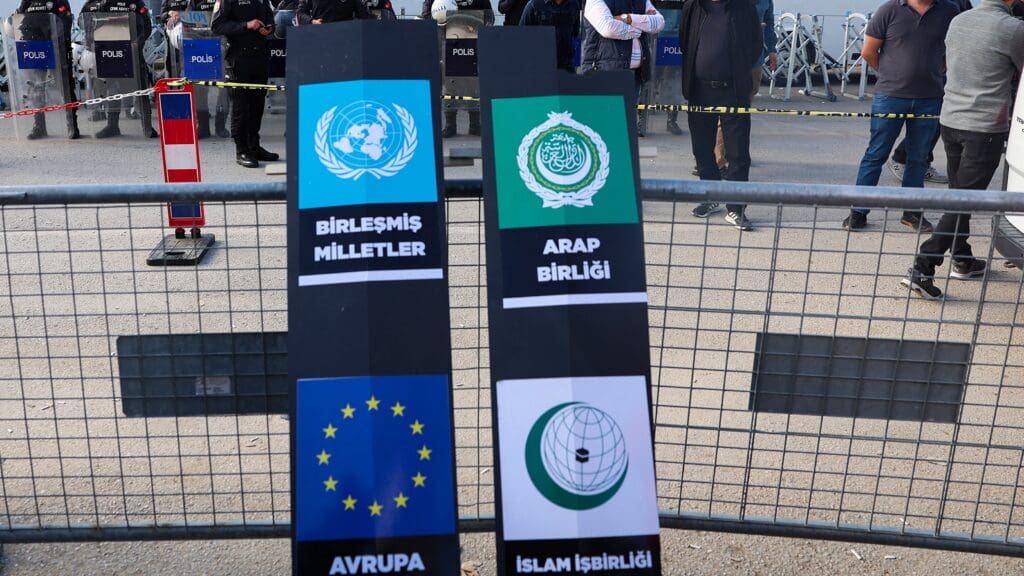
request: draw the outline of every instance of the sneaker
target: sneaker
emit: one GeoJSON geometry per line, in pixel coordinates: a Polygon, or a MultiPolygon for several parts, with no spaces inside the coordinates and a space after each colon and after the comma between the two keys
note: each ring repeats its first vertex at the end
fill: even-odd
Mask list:
{"type": "Polygon", "coordinates": [[[891,172],[898,182],[902,183],[905,171],[905,165],[894,161],[890,161],[888,166],[891,172]]]}
{"type": "Polygon", "coordinates": [[[692,210],[692,215],[699,218],[706,218],[715,213],[721,210],[721,206],[717,203],[701,203],[692,210]]]}
{"type": "Polygon", "coordinates": [[[901,224],[909,227],[914,230],[923,234],[929,234],[933,232],[933,225],[922,215],[908,213],[904,213],[900,221],[901,224]]]}
{"type": "Polygon", "coordinates": [[[948,184],[949,180],[948,176],[933,166],[930,165],[928,168],[924,177],[925,181],[938,184],[948,184]]]}
{"type": "Polygon", "coordinates": [[[942,298],[942,291],[934,286],[933,279],[922,274],[912,267],[901,281],[901,284],[925,299],[932,300],[938,300],[942,298]]]}
{"type": "Polygon", "coordinates": [[[752,231],[753,227],[751,223],[744,213],[730,212],[725,217],[725,221],[732,225],[737,229],[743,231],[752,231]]]}
{"type": "Polygon", "coordinates": [[[667,132],[673,135],[682,135],[683,131],[679,125],[676,120],[668,120],[666,124],[666,128],[667,132]]]}
{"type": "Polygon", "coordinates": [[[842,227],[847,230],[854,231],[865,229],[867,221],[864,214],[857,212],[851,212],[849,216],[843,220],[842,227]]]}
{"type": "Polygon", "coordinates": [[[987,269],[985,261],[977,259],[970,259],[972,260],[961,262],[955,262],[950,273],[951,277],[962,280],[968,280],[983,277],[987,269]]]}

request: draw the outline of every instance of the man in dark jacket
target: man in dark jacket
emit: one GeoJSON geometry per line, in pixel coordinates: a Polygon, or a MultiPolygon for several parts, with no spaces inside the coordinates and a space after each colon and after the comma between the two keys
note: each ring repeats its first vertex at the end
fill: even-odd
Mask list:
{"type": "MultiPolygon", "coordinates": [[[[706,107],[750,107],[753,88],[751,70],[760,58],[764,48],[761,24],[753,4],[748,0],[687,0],[682,10],[680,26],[680,46],[686,57],[682,81],[682,93],[691,105],[706,107]]],[[[721,122],[728,164],[724,179],[732,181],[748,181],[751,161],[749,151],[751,123],[749,114],[689,113],[688,118],[693,151],[701,180],[721,180],[722,176],[714,157],[717,126],[721,122]]],[[[752,230],[745,213],[745,205],[728,203],[726,221],[741,230],[752,230]]],[[[715,203],[703,203],[693,210],[693,216],[705,218],[718,211],[719,205],[715,203]]]]}
{"type": "Polygon", "coordinates": [[[523,12],[520,26],[551,26],[555,30],[557,65],[559,69],[574,73],[576,68],[573,63],[574,43],[579,36],[580,24],[580,6],[577,0],[530,0],[523,12]]]}
{"type": "Polygon", "coordinates": [[[499,0],[498,9],[501,14],[505,15],[504,26],[511,26],[520,25],[524,11],[528,3],[528,0],[499,0]]]}
{"type": "Polygon", "coordinates": [[[319,24],[358,19],[372,19],[373,17],[362,0],[299,0],[296,16],[300,25],[319,24]]]}

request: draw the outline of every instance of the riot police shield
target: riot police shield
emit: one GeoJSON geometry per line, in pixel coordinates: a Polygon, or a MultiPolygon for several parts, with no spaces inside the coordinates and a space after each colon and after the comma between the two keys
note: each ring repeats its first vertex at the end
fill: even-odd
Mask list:
{"type": "MultiPolygon", "coordinates": [[[[284,85],[286,73],[287,47],[287,29],[293,27],[296,21],[295,10],[277,10],[275,14],[275,28],[274,35],[268,39],[269,57],[268,74],[271,84],[284,85]]],[[[267,95],[267,111],[271,114],[284,114],[287,108],[287,99],[283,91],[270,91],[267,95]]]]}
{"type": "Polygon", "coordinates": [[[179,13],[180,17],[180,31],[171,35],[171,42],[175,55],[175,76],[196,80],[218,80],[223,78],[223,64],[225,49],[222,38],[211,31],[212,13],[203,11],[184,11],[179,13]]]}
{"type": "MultiPolygon", "coordinates": [[[[654,5],[665,18],[665,28],[655,37],[645,36],[649,41],[652,63],[650,81],[645,85],[641,95],[641,104],[678,105],[683,103],[681,88],[683,56],[679,43],[679,29],[682,7],[682,1],[655,1],[654,5]]],[[[658,113],[667,115],[667,128],[676,124],[678,112],[658,113]]],[[[648,111],[639,116],[645,129],[653,114],[648,111]]]]}
{"type": "MultiPolygon", "coordinates": [[[[2,28],[3,46],[8,69],[8,82],[11,107],[15,111],[27,110],[63,104],[71,101],[68,49],[62,24],[53,13],[33,13],[29,14],[15,14],[4,20],[2,28]]],[[[69,127],[62,115],[41,113],[30,116],[14,117],[15,132],[19,138],[35,139],[49,134],[67,136],[69,127]]]]}
{"type": "MultiPolygon", "coordinates": [[[[86,36],[86,46],[79,63],[86,75],[88,89],[94,97],[105,97],[129,93],[145,88],[149,84],[142,53],[142,45],[145,39],[140,36],[139,15],[131,13],[90,13],[81,14],[82,23],[86,36]]],[[[147,131],[151,126],[151,106],[147,96],[109,101],[87,117],[88,131],[93,132],[99,138],[121,134],[151,136],[147,131]],[[141,124],[137,122],[121,122],[122,117],[142,118],[141,124]]]]}
{"type": "Polygon", "coordinates": [[[444,26],[439,29],[442,45],[442,68],[444,76],[443,95],[454,96],[472,97],[474,100],[445,99],[444,110],[466,109],[479,112],[479,81],[477,75],[477,41],[479,29],[494,22],[493,10],[469,10],[461,9],[457,12],[448,16],[444,26]]]}

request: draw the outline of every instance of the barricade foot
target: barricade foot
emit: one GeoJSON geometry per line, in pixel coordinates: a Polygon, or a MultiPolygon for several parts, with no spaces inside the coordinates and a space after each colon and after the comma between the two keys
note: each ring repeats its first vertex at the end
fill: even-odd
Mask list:
{"type": "Polygon", "coordinates": [[[215,240],[215,236],[211,234],[189,237],[182,237],[172,234],[164,237],[158,245],[152,250],[147,258],[147,266],[192,266],[200,263],[215,240]]]}

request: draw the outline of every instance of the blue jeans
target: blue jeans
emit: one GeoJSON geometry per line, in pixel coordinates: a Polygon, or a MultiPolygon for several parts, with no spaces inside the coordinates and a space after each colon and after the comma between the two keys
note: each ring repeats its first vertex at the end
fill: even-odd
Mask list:
{"type": "MultiPolygon", "coordinates": [[[[881,173],[904,126],[906,123],[906,141],[907,160],[902,183],[902,187],[922,188],[924,184],[924,177],[928,167],[928,157],[935,135],[939,128],[939,119],[894,119],[872,118],[870,140],[859,167],[856,185],[877,186],[881,173]]],[[[908,114],[937,115],[941,112],[942,98],[901,98],[875,94],[871,113],[878,114],[908,114]]],[[[854,211],[866,215],[869,209],[854,209],[854,211]]]]}

